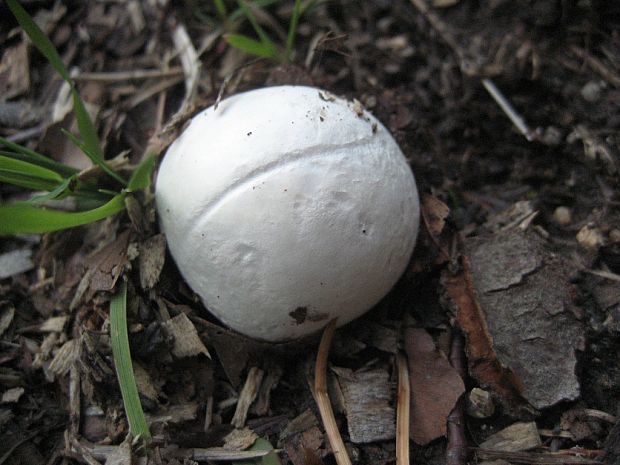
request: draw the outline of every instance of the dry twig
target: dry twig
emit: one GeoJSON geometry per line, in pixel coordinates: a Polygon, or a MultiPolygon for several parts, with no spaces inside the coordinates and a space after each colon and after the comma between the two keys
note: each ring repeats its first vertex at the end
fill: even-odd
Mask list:
{"type": "Polygon", "coordinates": [[[600,60],[593,56],[587,51],[573,44],[570,48],[571,52],[583,60],[596,72],[600,75],[607,81],[615,86],[620,87],[620,77],[601,62],[600,60]]]}
{"type": "Polygon", "coordinates": [[[351,465],[351,462],[346,451],[342,438],[339,432],[329,398],[327,387],[327,375],[326,373],[329,351],[336,327],[336,323],[337,319],[332,319],[323,332],[318,351],[315,368],[315,393],[317,404],[324,426],[329,441],[337,463],[339,465],[351,465]]]}
{"type": "MultiPolygon", "coordinates": [[[[446,454],[446,465],[463,465],[467,463],[466,457],[467,453],[467,442],[465,432],[465,423],[463,403],[463,398],[461,397],[448,417],[447,421],[448,425],[448,442],[446,454]]],[[[466,377],[466,366],[464,358],[464,343],[463,338],[460,334],[455,332],[452,339],[450,358],[451,364],[463,379],[466,377]]]]}
{"type": "Polygon", "coordinates": [[[398,381],[397,414],[396,443],[396,465],[409,465],[409,444],[410,402],[410,385],[409,374],[406,357],[400,352],[397,355],[398,381]]]}

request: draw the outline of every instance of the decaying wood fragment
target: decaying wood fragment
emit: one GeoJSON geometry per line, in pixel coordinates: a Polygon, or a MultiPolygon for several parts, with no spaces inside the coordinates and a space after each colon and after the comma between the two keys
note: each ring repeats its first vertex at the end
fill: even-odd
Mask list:
{"type": "Polygon", "coordinates": [[[390,440],[395,438],[395,414],[394,409],[390,404],[393,390],[390,385],[388,372],[386,368],[378,368],[370,370],[354,372],[351,370],[340,368],[334,370],[338,376],[338,382],[342,391],[347,419],[348,430],[350,438],[353,443],[366,443],[384,440],[390,440]]]}
{"type": "Polygon", "coordinates": [[[267,373],[260,387],[256,402],[254,403],[253,412],[260,416],[268,415],[270,408],[270,404],[271,392],[277,385],[282,375],[282,368],[279,366],[272,366],[267,369],[267,373]]]}
{"type": "Polygon", "coordinates": [[[249,408],[256,398],[264,375],[264,371],[256,367],[252,367],[249,371],[243,388],[240,394],[235,412],[231,424],[237,428],[242,428],[245,424],[249,408]]]}

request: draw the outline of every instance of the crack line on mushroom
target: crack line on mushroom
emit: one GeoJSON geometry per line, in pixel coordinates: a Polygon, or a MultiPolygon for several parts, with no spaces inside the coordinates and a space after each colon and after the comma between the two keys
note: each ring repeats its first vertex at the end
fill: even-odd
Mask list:
{"type": "Polygon", "coordinates": [[[344,144],[318,144],[309,148],[304,148],[303,151],[296,151],[292,152],[287,156],[279,158],[260,167],[251,171],[244,176],[233,183],[202,207],[195,217],[200,219],[191,226],[190,235],[197,229],[201,227],[220,206],[226,203],[227,199],[261,177],[269,173],[273,170],[295,164],[295,163],[328,156],[332,152],[340,152],[360,146],[363,147],[375,138],[375,134],[344,144]]]}

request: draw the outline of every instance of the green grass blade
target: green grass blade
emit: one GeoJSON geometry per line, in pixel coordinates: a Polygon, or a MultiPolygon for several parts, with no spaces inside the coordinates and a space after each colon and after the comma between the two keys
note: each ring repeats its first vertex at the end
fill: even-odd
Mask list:
{"type": "Polygon", "coordinates": [[[57,187],[59,183],[63,182],[63,177],[56,172],[40,166],[24,161],[5,156],[0,155],[0,182],[3,182],[31,189],[40,190],[51,190],[57,187]]]}
{"type": "Polygon", "coordinates": [[[1,151],[0,154],[12,158],[24,161],[50,169],[64,176],[69,176],[78,172],[77,169],[59,163],[37,152],[20,145],[12,142],[0,136],[0,144],[5,146],[14,151],[16,153],[1,151]]]}
{"type": "Polygon", "coordinates": [[[237,1],[245,16],[247,17],[255,31],[259,37],[261,42],[265,47],[265,48],[273,50],[274,54],[277,55],[277,48],[273,41],[269,37],[260,25],[249,8],[244,0],[237,0],[237,1]]]}
{"type": "Polygon", "coordinates": [[[290,62],[292,56],[292,52],[297,31],[298,24],[301,13],[301,0],[295,0],[293,11],[287,37],[286,48],[286,59],[290,62]]]}
{"type": "Polygon", "coordinates": [[[225,37],[226,41],[232,46],[241,50],[249,54],[265,58],[277,58],[277,50],[265,46],[262,42],[260,42],[243,35],[233,34],[226,34],[225,37]]]}
{"type": "Polygon", "coordinates": [[[220,17],[221,20],[226,20],[227,16],[227,10],[225,4],[223,0],[214,0],[214,2],[217,12],[220,17]]]}
{"type": "Polygon", "coordinates": [[[155,165],[156,155],[152,154],[147,154],[134,171],[129,182],[127,189],[131,192],[142,189],[145,189],[149,187],[151,182],[151,176],[155,165]]]}
{"type": "Polygon", "coordinates": [[[50,200],[55,200],[63,198],[69,193],[73,193],[72,190],[77,181],[75,176],[66,179],[60,184],[55,188],[51,190],[46,194],[34,196],[28,202],[32,204],[35,204],[50,200]]]}
{"type": "Polygon", "coordinates": [[[41,52],[54,68],[66,81],[71,82],[70,76],[64,64],[57,51],[52,43],[23,8],[16,0],[7,0],[7,5],[20,25],[28,35],[36,48],[41,52]]]}
{"type": "MultiPolygon", "coordinates": [[[[103,168],[105,164],[100,141],[95,126],[86,109],[83,102],[78,93],[68,71],[54,46],[32,19],[16,0],[7,0],[7,4],[19,23],[30,38],[34,44],[66,82],[70,84],[73,101],[73,107],[79,131],[89,155],[94,162],[103,168]]],[[[118,181],[126,185],[117,174],[108,167],[104,170],[109,174],[114,173],[113,177],[118,181]]]]}
{"type": "Polygon", "coordinates": [[[37,234],[60,230],[95,222],[119,212],[125,208],[125,200],[126,194],[118,194],[105,204],[91,210],[76,212],[69,212],[35,207],[26,202],[17,203],[6,205],[0,205],[0,235],[31,234],[37,234]]]}
{"type": "Polygon", "coordinates": [[[131,432],[136,437],[140,437],[146,440],[151,438],[141,404],[138,392],[133,370],[128,338],[127,321],[127,283],[123,281],[119,292],[112,297],[110,304],[111,343],[113,352],[113,356],[126,414],[129,422],[131,432]]]}
{"type": "Polygon", "coordinates": [[[84,145],[91,155],[90,156],[95,158],[95,163],[103,167],[105,163],[100,141],[95,127],[76,89],[72,87],[73,107],[79,132],[84,142],[84,145]]]}
{"type": "Polygon", "coordinates": [[[85,142],[82,141],[72,134],[64,129],[61,129],[62,133],[75,145],[95,164],[101,167],[102,170],[122,185],[127,187],[127,181],[125,180],[119,175],[100,157],[96,154],[92,152],[85,142]]]}
{"type": "Polygon", "coordinates": [[[38,176],[31,175],[18,171],[0,168],[0,182],[29,189],[36,190],[50,191],[55,189],[59,184],[59,182],[37,177],[38,176]]]}

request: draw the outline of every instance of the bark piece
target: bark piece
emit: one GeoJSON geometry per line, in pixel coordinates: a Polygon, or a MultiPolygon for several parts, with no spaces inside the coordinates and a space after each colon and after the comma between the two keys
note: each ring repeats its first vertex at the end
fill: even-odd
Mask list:
{"type": "Polygon", "coordinates": [[[535,422],[518,422],[492,435],[480,445],[480,449],[497,451],[510,452],[524,451],[542,445],[535,422]]]}
{"type": "Polygon", "coordinates": [[[258,438],[258,435],[250,429],[246,427],[239,429],[235,429],[225,436],[223,448],[230,451],[236,451],[248,449],[250,447],[255,443],[258,438]]]}
{"type": "Polygon", "coordinates": [[[15,314],[15,310],[14,306],[10,305],[3,305],[0,309],[0,337],[6,331],[12,322],[15,314]]]}
{"type": "Polygon", "coordinates": [[[184,313],[180,313],[179,315],[164,322],[162,325],[166,332],[174,340],[172,350],[173,355],[179,358],[194,356],[199,354],[203,354],[210,358],[210,354],[198,335],[198,333],[194,325],[184,313]]]}
{"type": "Polygon", "coordinates": [[[311,463],[322,463],[320,459],[325,452],[321,448],[323,441],[323,434],[318,427],[318,418],[308,409],[290,422],[280,435],[278,446],[283,448],[286,452],[291,462],[295,465],[307,465],[311,463]]]}
{"type": "Polygon", "coordinates": [[[393,392],[387,369],[381,368],[365,371],[354,372],[350,370],[341,368],[333,368],[338,376],[338,381],[343,394],[350,438],[353,443],[366,443],[384,440],[390,440],[395,438],[395,410],[390,404],[393,392]]]}
{"type": "Polygon", "coordinates": [[[197,403],[191,402],[189,403],[177,404],[158,409],[157,414],[153,415],[146,414],[149,423],[164,423],[178,424],[194,420],[197,418],[200,405],[197,403]]]}
{"type": "Polygon", "coordinates": [[[466,251],[470,258],[473,280],[481,306],[484,311],[494,349],[501,364],[510,368],[516,377],[522,396],[537,409],[547,408],[563,400],[574,400],[580,395],[579,384],[575,371],[577,360],[575,351],[583,345],[583,327],[576,317],[577,310],[571,298],[573,291],[569,281],[572,268],[562,260],[545,249],[544,240],[533,232],[512,230],[501,232],[491,236],[471,238],[466,241],[466,251]]]}
{"type": "Polygon", "coordinates": [[[49,366],[49,370],[57,376],[62,376],[69,372],[70,369],[74,362],[79,358],[80,352],[80,345],[77,339],[71,339],[63,344],[54,356],[49,366]]]}
{"type": "Polygon", "coordinates": [[[509,411],[515,411],[522,408],[525,402],[520,394],[520,382],[510,370],[502,366],[494,349],[486,318],[475,292],[469,259],[465,255],[462,259],[460,272],[453,274],[448,270],[443,273],[442,283],[449,302],[455,307],[456,317],[458,325],[466,337],[466,351],[470,374],[479,381],[481,385],[494,391],[500,398],[509,411]]]}
{"type": "Polygon", "coordinates": [[[457,372],[450,364],[445,354],[438,350],[432,338],[424,329],[409,327],[405,329],[405,348],[408,360],[411,390],[410,436],[417,444],[424,445],[439,437],[446,435],[447,431],[446,421],[460,396],[465,390],[463,381],[457,372]]]}

